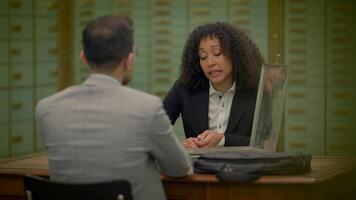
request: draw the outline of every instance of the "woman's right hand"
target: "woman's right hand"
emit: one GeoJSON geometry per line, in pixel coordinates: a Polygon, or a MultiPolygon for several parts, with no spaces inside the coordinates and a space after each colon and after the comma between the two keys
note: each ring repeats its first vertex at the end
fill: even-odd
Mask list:
{"type": "Polygon", "coordinates": [[[191,137],[186,139],[182,142],[182,145],[187,149],[193,149],[198,148],[200,147],[196,144],[200,141],[199,140],[198,138],[191,137]]]}
{"type": "Polygon", "coordinates": [[[214,131],[210,130],[207,130],[205,131],[196,137],[198,138],[197,143],[196,143],[198,147],[202,148],[203,147],[213,147],[217,146],[222,139],[223,137],[224,139],[224,133],[218,133],[214,131]]]}

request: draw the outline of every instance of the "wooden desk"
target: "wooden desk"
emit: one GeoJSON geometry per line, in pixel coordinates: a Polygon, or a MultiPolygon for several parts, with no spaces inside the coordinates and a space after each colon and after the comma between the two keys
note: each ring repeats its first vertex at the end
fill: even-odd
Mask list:
{"type": "MultiPolygon", "coordinates": [[[[213,175],[206,175],[196,174],[180,179],[175,179],[164,177],[162,178],[166,193],[168,199],[180,199],[201,200],[205,199],[214,200],[245,200],[252,199],[256,200],[260,199],[267,200],[285,200],[318,199],[322,200],[327,199],[333,199],[337,200],[344,199],[356,199],[356,181],[356,158],[348,157],[315,157],[312,161],[312,172],[304,175],[292,176],[263,176],[253,183],[243,184],[221,183],[213,175]]],[[[0,200],[17,199],[25,199],[24,195],[22,179],[25,173],[43,176],[48,176],[48,164],[45,154],[38,154],[21,158],[17,158],[0,162],[0,200]]]]}

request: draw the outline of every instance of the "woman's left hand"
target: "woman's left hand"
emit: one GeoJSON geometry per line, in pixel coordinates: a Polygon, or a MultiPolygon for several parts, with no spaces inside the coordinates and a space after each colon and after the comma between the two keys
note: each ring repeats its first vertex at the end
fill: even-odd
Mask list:
{"type": "Polygon", "coordinates": [[[218,133],[211,130],[207,130],[202,133],[198,135],[199,141],[196,142],[196,144],[200,147],[214,147],[218,145],[221,140],[224,136],[224,133],[218,133]]]}

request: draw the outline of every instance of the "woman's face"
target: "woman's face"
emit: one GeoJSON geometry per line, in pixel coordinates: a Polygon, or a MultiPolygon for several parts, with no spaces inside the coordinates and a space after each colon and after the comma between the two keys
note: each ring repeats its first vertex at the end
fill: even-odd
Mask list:
{"type": "Polygon", "coordinates": [[[201,40],[199,46],[199,53],[200,65],[207,79],[211,81],[214,86],[223,86],[230,87],[233,82],[233,68],[230,59],[223,55],[223,52],[219,40],[215,37],[208,37],[201,40]]]}

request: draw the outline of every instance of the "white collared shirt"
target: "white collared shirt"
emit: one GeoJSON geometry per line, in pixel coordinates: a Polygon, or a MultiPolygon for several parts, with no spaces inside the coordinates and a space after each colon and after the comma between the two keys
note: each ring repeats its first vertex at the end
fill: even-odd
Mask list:
{"type": "MultiPolygon", "coordinates": [[[[218,133],[224,133],[226,130],[228,124],[230,112],[231,107],[233,98],[235,93],[235,81],[233,84],[229,90],[228,90],[223,94],[220,92],[215,90],[212,85],[209,81],[210,86],[209,87],[209,107],[208,114],[209,130],[212,130],[218,133]]],[[[217,146],[224,146],[225,142],[225,137],[223,137],[223,138],[219,143],[217,146]]]]}

